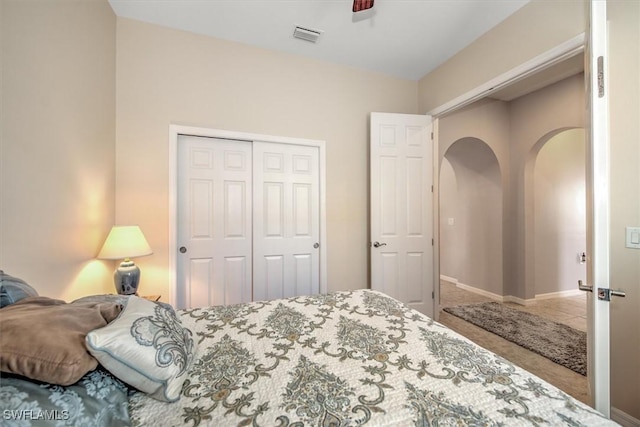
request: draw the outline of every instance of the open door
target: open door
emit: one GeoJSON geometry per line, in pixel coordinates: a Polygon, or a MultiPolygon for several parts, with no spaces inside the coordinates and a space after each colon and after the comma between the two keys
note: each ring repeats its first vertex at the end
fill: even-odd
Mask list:
{"type": "Polygon", "coordinates": [[[624,292],[611,290],[609,280],[609,239],[610,221],[609,217],[610,195],[609,115],[608,90],[608,62],[607,18],[606,14],[607,2],[599,0],[589,0],[589,23],[586,54],[586,87],[589,116],[587,152],[587,188],[588,200],[587,237],[589,250],[586,286],[580,285],[580,289],[588,291],[588,337],[589,369],[588,376],[595,409],[610,418],[610,373],[609,304],[612,297],[624,296],[624,292]]]}
{"type": "Polygon", "coordinates": [[[431,116],[381,113],[371,113],[370,192],[371,232],[371,277],[372,289],[383,292],[405,303],[409,306],[433,318],[434,314],[434,268],[433,185],[433,162],[432,123],[431,116]]]}

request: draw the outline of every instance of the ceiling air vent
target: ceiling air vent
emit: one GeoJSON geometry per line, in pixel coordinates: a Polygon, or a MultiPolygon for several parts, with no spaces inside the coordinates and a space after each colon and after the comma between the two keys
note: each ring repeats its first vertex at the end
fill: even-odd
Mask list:
{"type": "Polygon", "coordinates": [[[323,32],[319,30],[315,30],[298,26],[296,26],[293,33],[293,37],[314,43],[316,43],[318,39],[323,32]]]}

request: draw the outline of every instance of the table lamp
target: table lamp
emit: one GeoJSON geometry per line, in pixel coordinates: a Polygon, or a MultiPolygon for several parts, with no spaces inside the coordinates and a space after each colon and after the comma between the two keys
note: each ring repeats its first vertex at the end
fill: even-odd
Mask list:
{"type": "Polygon", "coordinates": [[[97,258],[100,259],[115,260],[124,259],[117,268],[114,273],[114,283],[118,294],[127,295],[137,294],[140,277],[140,270],[130,258],[149,255],[153,253],[141,230],[138,226],[113,226],[105,241],[103,246],[97,258]]]}

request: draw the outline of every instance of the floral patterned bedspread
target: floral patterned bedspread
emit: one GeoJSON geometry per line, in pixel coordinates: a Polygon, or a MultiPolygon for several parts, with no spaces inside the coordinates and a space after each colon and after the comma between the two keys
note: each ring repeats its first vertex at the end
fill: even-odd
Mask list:
{"type": "Polygon", "coordinates": [[[174,403],[159,402],[139,392],[130,397],[131,424],[149,426],[408,426],[459,425],[488,426],[537,425],[616,425],[549,384],[395,300],[376,291],[362,290],[228,306],[219,306],[179,311],[181,321],[197,335],[199,343],[195,361],[185,382],[180,400],[174,403]]]}

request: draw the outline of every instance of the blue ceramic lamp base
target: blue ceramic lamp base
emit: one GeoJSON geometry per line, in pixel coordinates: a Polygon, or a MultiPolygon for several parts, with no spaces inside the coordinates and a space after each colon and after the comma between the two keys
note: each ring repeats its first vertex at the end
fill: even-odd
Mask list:
{"type": "Polygon", "coordinates": [[[123,295],[132,295],[137,293],[140,277],[140,269],[136,266],[134,262],[129,259],[125,259],[114,272],[114,282],[117,293],[123,295]]]}

